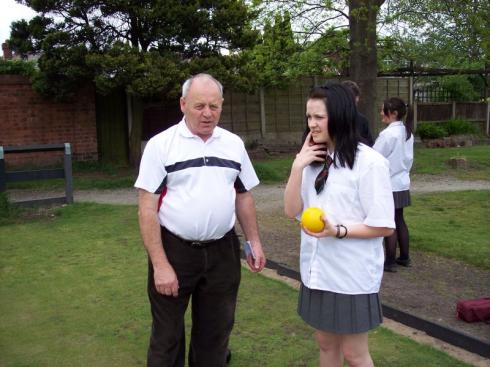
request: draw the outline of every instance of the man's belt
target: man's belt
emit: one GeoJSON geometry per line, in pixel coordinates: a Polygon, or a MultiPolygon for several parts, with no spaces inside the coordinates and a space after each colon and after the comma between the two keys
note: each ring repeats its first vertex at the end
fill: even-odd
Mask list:
{"type": "Polygon", "coordinates": [[[201,249],[206,248],[212,245],[216,244],[220,241],[225,239],[229,237],[234,233],[234,229],[233,228],[228,232],[221,238],[217,239],[205,240],[187,240],[180,237],[171,232],[166,228],[162,227],[164,232],[170,236],[176,239],[184,244],[193,248],[201,249]]]}

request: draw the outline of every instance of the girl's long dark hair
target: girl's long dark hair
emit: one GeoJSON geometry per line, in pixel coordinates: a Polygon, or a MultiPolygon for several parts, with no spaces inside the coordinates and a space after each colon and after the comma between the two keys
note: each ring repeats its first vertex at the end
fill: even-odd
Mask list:
{"type": "Polygon", "coordinates": [[[397,115],[397,119],[403,121],[405,128],[406,134],[406,141],[411,137],[413,130],[413,108],[405,103],[401,98],[396,97],[392,97],[384,101],[383,106],[383,112],[385,116],[389,116],[390,113],[394,113],[397,115]],[[406,118],[403,120],[403,118],[406,114],[406,118]]]}
{"type": "MultiPolygon", "coordinates": [[[[338,83],[329,83],[324,86],[314,88],[309,92],[308,100],[317,99],[323,100],[326,106],[328,121],[328,134],[335,145],[334,160],[334,165],[337,157],[340,166],[345,167],[346,163],[351,170],[353,168],[357,149],[359,141],[356,122],[357,110],[351,91],[346,87],[338,83]]],[[[303,144],[310,130],[307,123],[306,129],[303,135],[303,144]]]]}

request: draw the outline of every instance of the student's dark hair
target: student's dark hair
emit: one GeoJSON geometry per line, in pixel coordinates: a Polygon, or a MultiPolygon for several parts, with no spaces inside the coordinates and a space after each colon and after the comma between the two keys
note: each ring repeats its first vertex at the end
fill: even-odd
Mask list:
{"type": "Polygon", "coordinates": [[[385,100],[383,104],[383,112],[385,116],[389,116],[390,113],[394,113],[397,115],[397,119],[403,121],[405,126],[406,134],[406,141],[411,137],[413,130],[413,108],[405,103],[401,98],[396,97],[392,97],[385,100]],[[405,119],[402,118],[406,115],[405,119]]]}
{"type": "MultiPolygon", "coordinates": [[[[308,100],[317,99],[321,100],[325,103],[328,117],[328,133],[335,145],[334,160],[334,165],[337,157],[340,166],[345,167],[346,164],[352,170],[354,163],[359,140],[356,121],[357,109],[351,91],[346,87],[338,83],[329,83],[323,86],[314,88],[309,92],[308,100]]],[[[308,125],[306,121],[306,129],[303,135],[303,143],[309,132],[308,125]]]]}
{"type": "Polygon", "coordinates": [[[357,83],[351,80],[346,80],[341,82],[342,85],[347,87],[353,93],[354,97],[360,97],[361,93],[360,89],[357,83]]]}

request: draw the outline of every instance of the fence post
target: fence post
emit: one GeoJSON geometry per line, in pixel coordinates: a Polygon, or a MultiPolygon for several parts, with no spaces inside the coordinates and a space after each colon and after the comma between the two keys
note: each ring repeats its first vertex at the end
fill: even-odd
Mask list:
{"type": "Polygon", "coordinates": [[[490,133],[490,102],[487,102],[486,115],[486,134],[489,135],[490,133]]]}
{"type": "Polygon", "coordinates": [[[418,118],[418,104],[417,99],[414,99],[413,108],[413,131],[415,132],[417,128],[418,118]]]}
{"type": "Polygon", "coordinates": [[[456,119],[456,101],[453,100],[452,103],[452,118],[453,120],[456,119]]]}
{"type": "Polygon", "coordinates": [[[64,164],[65,186],[65,192],[66,200],[68,204],[73,204],[73,189],[72,170],[71,147],[70,143],[64,143],[64,164]]]}
{"type": "Polygon", "coordinates": [[[413,81],[413,77],[414,76],[410,75],[409,80],[409,99],[408,103],[411,105],[415,104],[414,103],[414,96],[413,81]]]}
{"type": "Polygon", "coordinates": [[[261,137],[265,139],[266,129],[266,116],[265,105],[264,88],[260,86],[259,94],[260,92],[260,109],[261,129],[261,137]]]}
{"type": "Polygon", "coordinates": [[[2,192],[6,190],[6,175],[5,168],[4,151],[3,146],[0,146],[0,192],[2,192]]]}

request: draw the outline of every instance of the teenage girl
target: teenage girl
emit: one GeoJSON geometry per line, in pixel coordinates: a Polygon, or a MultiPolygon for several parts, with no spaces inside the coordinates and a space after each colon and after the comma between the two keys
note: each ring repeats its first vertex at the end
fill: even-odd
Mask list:
{"type": "Polygon", "coordinates": [[[395,227],[393,219],[393,205],[388,162],[378,152],[359,142],[356,124],[357,111],[350,90],[336,83],[311,90],[306,106],[307,126],[304,142],[300,152],[295,157],[284,195],[286,216],[297,219],[307,207],[321,207],[324,212],[324,229],[316,234],[302,227],[300,258],[301,286],[298,305],[298,312],[305,322],[314,328],[320,352],[320,366],[338,367],[343,366],[344,359],[350,366],[370,367],[374,365],[368,349],[368,331],[378,326],[382,321],[381,303],[378,296],[383,270],[383,237],[390,235],[395,227]]]}
{"type": "Polygon", "coordinates": [[[373,148],[387,158],[390,164],[390,173],[395,209],[395,215],[396,231],[392,235],[385,238],[385,261],[384,270],[390,272],[396,272],[396,264],[406,266],[410,266],[409,247],[409,232],[403,216],[403,208],[411,205],[410,192],[410,179],[409,174],[413,161],[413,150],[414,138],[412,132],[412,114],[410,109],[404,123],[403,119],[407,113],[407,107],[405,103],[401,98],[393,97],[384,101],[381,111],[382,122],[388,125],[379,135],[375,142],[373,148]],[[398,258],[396,258],[396,245],[398,241],[400,253],[398,258]]]}

